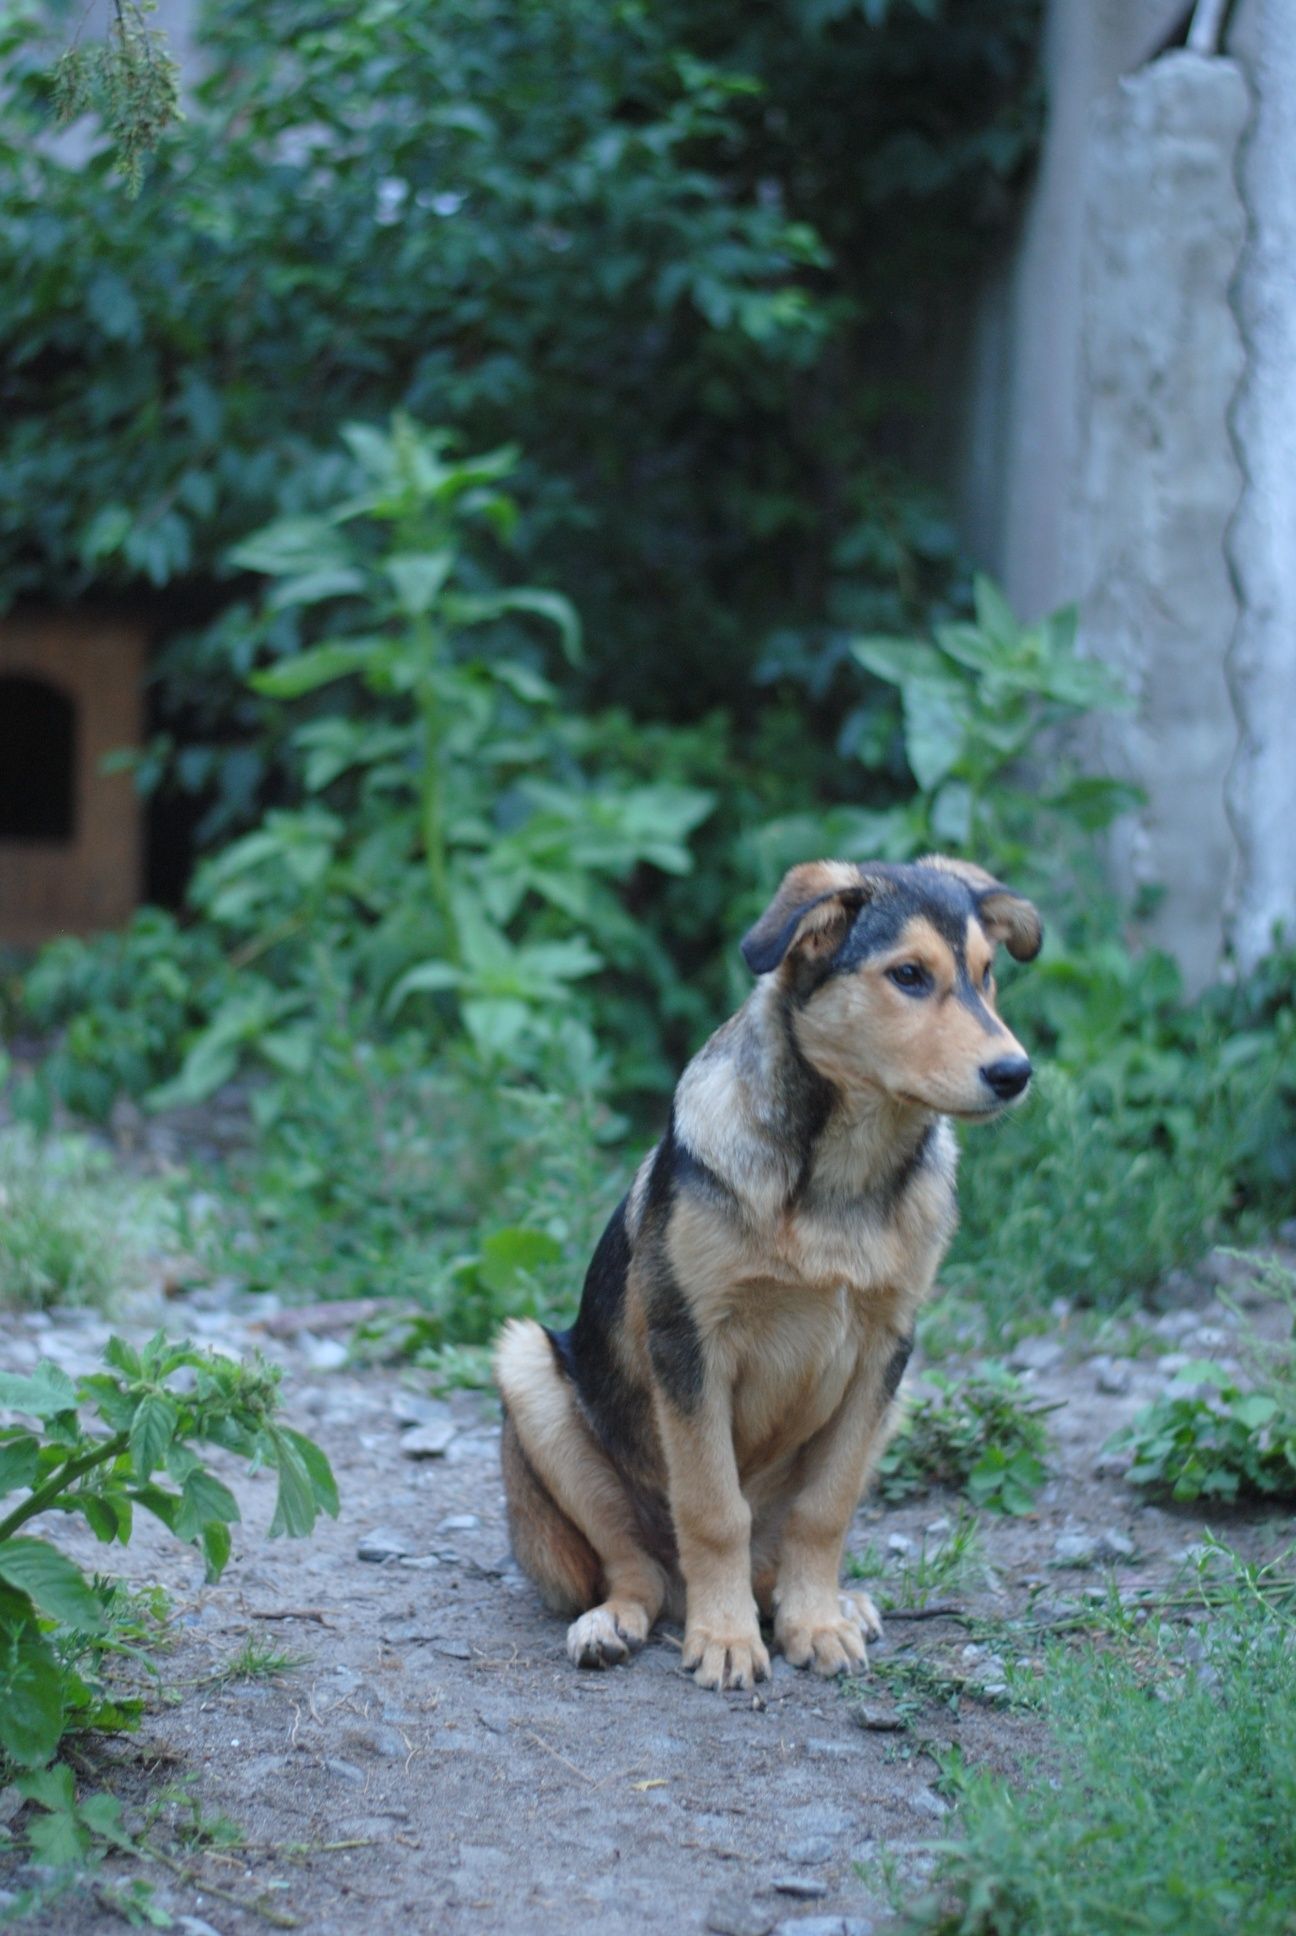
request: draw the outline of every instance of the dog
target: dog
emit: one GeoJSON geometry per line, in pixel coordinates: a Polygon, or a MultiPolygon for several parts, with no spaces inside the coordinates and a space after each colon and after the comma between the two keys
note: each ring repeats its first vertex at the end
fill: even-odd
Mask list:
{"type": "Polygon", "coordinates": [[[756,988],[684,1069],[665,1135],[644,1160],[594,1251],[576,1321],[562,1332],[514,1319],[502,1331],[494,1366],[503,1405],[502,1464],[513,1553],[550,1608],[571,1620],[566,1650],[576,1666],[627,1663],[664,1609],[684,1622],[683,1665],[704,1689],[746,1689],[770,1673],[761,1615],[788,1661],[829,1676],[861,1669],[881,1625],[871,1599],[838,1590],[844,1536],[888,1436],[916,1322],[956,1226],[956,1144],[950,1120],[988,1121],[1025,1095],[1032,1064],[996,1012],[992,960],[996,943],[1024,962],[1040,951],[1041,919],[1030,902],[970,863],[935,855],[910,864],[813,862],[793,867],[741,946],[756,988]]]}

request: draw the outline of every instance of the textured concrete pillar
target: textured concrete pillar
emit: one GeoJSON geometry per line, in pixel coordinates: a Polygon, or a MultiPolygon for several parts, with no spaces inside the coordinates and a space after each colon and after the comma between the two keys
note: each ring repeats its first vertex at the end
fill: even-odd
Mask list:
{"type": "Polygon", "coordinates": [[[1296,942],[1296,15],[1291,0],[1244,0],[1229,36],[1229,49],[1241,62],[1252,90],[1252,114],[1240,148],[1238,176],[1248,215],[1248,235],[1232,294],[1246,352],[1246,370],[1232,416],[1233,437],[1243,471],[1242,493],[1229,541],[1239,610],[1228,666],[1241,735],[1228,786],[1228,804],[1239,853],[1233,937],[1240,963],[1251,966],[1270,946],[1276,923],[1296,942]]]}
{"type": "Polygon", "coordinates": [[[1122,825],[1114,855],[1121,886],[1132,896],[1143,886],[1162,891],[1144,931],[1178,957],[1190,988],[1200,986],[1218,972],[1236,853],[1223,802],[1238,737],[1225,667],[1237,614],[1225,545],[1243,482],[1227,426],[1244,367],[1243,343],[1228,299],[1247,225],[1234,174],[1237,145],[1250,113],[1246,84],[1235,63],[1178,51],[1125,78],[1094,107],[1091,124],[1081,310],[1080,440],[1070,521],[1070,551],[1080,600],[1083,647],[1122,670],[1138,701],[1133,716],[1102,724],[1098,735],[1107,768],[1139,783],[1148,795],[1145,809],[1122,825]]]}

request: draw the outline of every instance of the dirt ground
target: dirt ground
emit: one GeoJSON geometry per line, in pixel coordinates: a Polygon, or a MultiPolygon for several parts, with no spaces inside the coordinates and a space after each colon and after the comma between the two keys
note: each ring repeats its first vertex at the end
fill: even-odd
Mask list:
{"type": "MultiPolygon", "coordinates": [[[[280,1336],[217,1287],[165,1308],[167,1328],[237,1351],[256,1344],[285,1365],[286,1416],[325,1445],[338,1476],[343,1510],[308,1542],[266,1541],[275,1480],[214,1459],[245,1513],[223,1582],[204,1586],[198,1558],[149,1522],[111,1563],[132,1581],[164,1583],[175,1607],[175,1640],[140,1732],[97,1747],[82,1772],[114,1788],[136,1824],[150,1796],[187,1779],[208,1825],[223,1815],[238,1828],[238,1846],[187,1848],[180,1834],[191,1810],[166,1804],[153,1833],[182,1871],[110,1858],[96,1883],[146,1874],[175,1927],[199,1936],[294,1924],[318,1936],[434,1931],[460,1936],[579,1932],[596,1920],[602,1936],[708,1929],[722,1936],[862,1936],[887,1921],[879,1857],[917,1888],[927,1865],[926,1845],[950,1832],[932,1753],[956,1742],[967,1762],[1011,1771],[1039,1754],[1040,1723],[1001,1691],[1012,1666],[970,1635],[968,1620],[1071,1607],[1115,1584],[1128,1590],[1171,1578],[1202,1522],[1146,1505],[1102,1456],[1103,1443],[1191,1355],[1228,1356],[1235,1319],[1211,1299],[1209,1280],[1192,1288],[1196,1305],[1158,1318],[1138,1357],[1094,1356],[1067,1332],[1025,1340],[1014,1359],[1033,1393],[1062,1407],[1053,1415],[1053,1476],[1030,1518],[980,1518],[983,1570],[936,1595],[957,1613],[889,1618],[873,1677],[852,1692],[793,1671],[780,1660],[758,1696],[703,1694],[680,1669],[679,1630],[663,1626],[630,1669],[580,1673],[565,1661],[562,1623],[548,1616],[507,1556],[495,1413],[484,1397],[431,1400],[408,1372],[347,1367],[339,1337],[304,1329],[280,1336]],[[248,1641],[295,1656],[299,1663],[249,1680],[223,1680],[222,1671],[248,1641]],[[423,1424],[439,1455],[413,1458],[406,1434],[423,1424]],[[919,1673],[936,1679],[923,1698],[908,1698],[919,1673]],[[885,1670],[889,1661],[916,1667],[908,1682],[885,1670]]],[[[902,1508],[862,1507],[851,1547],[879,1551],[898,1574],[947,1538],[960,1502],[935,1493],[902,1508]]],[[[89,1368],[109,1327],[95,1315],[12,1318],[0,1338],[0,1367],[22,1371],[49,1354],[73,1372],[89,1368]]],[[[90,1884],[23,1925],[64,1936],[123,1928],[90,1884]]],[[[1274,1540],[1278,1522],[1235,1518],[1223,1530],[1243,1547],[1274,1540]]],[[[59,1521],[58,1536],[91,1568],[105,1557],[76,1521],[59,1521]]],[[[111,1328],[146,1335],[160,1315],[146,1300],[111,1328]]],[[[32,1878],[10,1865],[0,1893],[32,1878]]]]}

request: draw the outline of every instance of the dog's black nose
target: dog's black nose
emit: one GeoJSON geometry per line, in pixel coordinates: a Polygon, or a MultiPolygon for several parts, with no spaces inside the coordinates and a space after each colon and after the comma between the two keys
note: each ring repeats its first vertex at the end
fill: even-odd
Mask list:
{"type": "Polygon", "coordinates": [[[1024,1057],[1006,1057],[980,1069],[980,1076],[997,1097],[1007,1100],[1017,1096],[1025,1089],[1031,1078],[1032,1070],[1030,1061],[1024,1057]]]}

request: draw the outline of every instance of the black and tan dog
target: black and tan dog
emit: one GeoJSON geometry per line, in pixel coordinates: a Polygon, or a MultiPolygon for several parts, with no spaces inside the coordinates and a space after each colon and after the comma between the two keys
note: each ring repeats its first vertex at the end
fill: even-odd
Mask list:
{"type": "Polygon", "coordinates": [[[600,1666],[629,1659],[666,1605],[685,1618],[684,1662],[704,1688],[742,1688],[769,1673],[758,1615],[773,1614],[773,1639],[790,1661],[830,1675],[860,1666],[879,1619],[868,1597],[838,1592],[843,1538],[886,1436],[916,1317],[955,1228],[955,1143],[948,1119],[987,1120],[1025,1092],[1031,1064],[995,1012],[992,955],[1001,940],[1018,960],[1035,957],[1042,927],[1032,905],[971,865],[935,856],[910,865],[815,862],[793,868],[742,946],[758,982],[750,998],[689,1064],[676,1091],[668,1133],[644,1161],[594,1253],[576,1323],[555,1334],[530,1321],[509,1323],[497,1349],[497,1377],[505,1405],[503,1468],[515,1554],[554,1610],[573,1617],[567,1648],[573,1663],[600,1666]]]}

